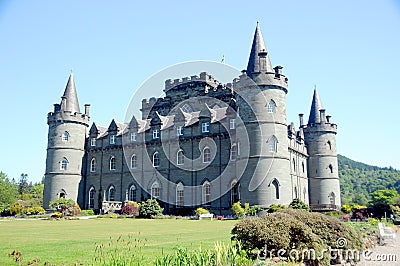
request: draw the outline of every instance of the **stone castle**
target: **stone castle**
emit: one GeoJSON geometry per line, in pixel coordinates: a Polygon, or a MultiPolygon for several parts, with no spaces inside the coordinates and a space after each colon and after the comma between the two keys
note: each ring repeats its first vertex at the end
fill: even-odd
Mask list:
{"type": "Polygon", "coordinates": [[[89,105],[85,104],[85,112],[81,113],[72,72],[69,78],[61,103],[54,105],[54,111],[49,113],[47,120],[49,124],[43,208],[48,208],[50,202],[62,197],[73,199],[84,209],[99,211],[119,210],[126,201],[142,201],[150,198],[158,199],[166,213],[188,214],[201,205],[216,214],[228,214],[233,203],[239,201],[267,209],[272,204],[288,204],[298,197],[315,211],[329,211],[339,209],[341,204],[336,145],[337,126],[330,119],[323,108],[315,88],[307,124],[303,120],[303,114],[299,114],[300,126],[297,130],[294,125],[286,122],[286,95],[288,91],[288,79],[283,75],[281,66],[272,67],[260,29],[257,24],[246,70],[231,83],[222,84],[206,73],[165,82],[165,97],[143,99],[140,118],[132,117],[129,123],[119,123],[113,120],[107,128],[93,123],[89,129],[89,105]]]}

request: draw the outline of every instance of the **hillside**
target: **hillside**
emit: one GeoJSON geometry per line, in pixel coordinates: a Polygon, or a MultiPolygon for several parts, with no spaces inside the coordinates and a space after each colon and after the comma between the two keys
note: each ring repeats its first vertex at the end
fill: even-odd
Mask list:
{"type": "Polygon", "coordinates": [[[376,190],[385,189],[396,189],[400,194],[400,171],[389,167],[382,168],[380,167],[368,165],[363,163],[354,161],[342,155],[338,155],[339,175],[341,184],[342,204],[348,204],[350,201],[362,205],[367,205],[370,193],[376,190]]]}

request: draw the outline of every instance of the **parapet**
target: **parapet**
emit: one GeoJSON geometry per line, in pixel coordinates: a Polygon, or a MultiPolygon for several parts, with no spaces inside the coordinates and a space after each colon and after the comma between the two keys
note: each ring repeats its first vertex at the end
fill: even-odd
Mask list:
{"type": "Polygon", "coordinates": [[[49,125],[60,121],[72,122],[73,123],[82,124],[86,126],[89,126],[89,116],[86,114],[79,113],[77,112],[73,113],[69,111],[62,111],[58,110],[57,112],[49,112],[48,114],[47,121],[49,125]]]}
{"type": "Polygon", "coordinates": [[[172,80],[173,79],[167,79],[165,82],[165,87],[164,92],[166,92],[181,85],[183,85],[192,82],[204,82],[213,87],[217,87],[220,83],[209,74],[206,72],[202,72],[201,71],[200,76],[195,75],[193,76],[184,77],[180,79],[176,79],[172,80]]]}

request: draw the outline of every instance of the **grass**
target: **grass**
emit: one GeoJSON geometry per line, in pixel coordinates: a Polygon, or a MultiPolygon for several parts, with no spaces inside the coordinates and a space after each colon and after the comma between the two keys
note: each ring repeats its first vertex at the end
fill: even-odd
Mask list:
{"type": "Polygon", "coordinates": [[[172,253],[178,247],[197,249],[200,245],[204,248],[213,248],[216,242],[230,243],[230,232],[236,221],[183,220],[163,219],[158,220],[130,219],[92,219],[90,220],[0,220],[0,265],[13,265],[12,259],[8,256],[14,249],[22,252],[24,266],[30,259],[40,258],[40,265],[47,261],[59,265],[63,263],[67,265],[75,263],[89,263],[93,257],[96,244],[108,244],[111,238],[116,239],[120,236],[132,235],[132,237],[141,241],[144,245],[142,249],[144,258],[143,265],[152,265],[157,257],[172,253]]]}

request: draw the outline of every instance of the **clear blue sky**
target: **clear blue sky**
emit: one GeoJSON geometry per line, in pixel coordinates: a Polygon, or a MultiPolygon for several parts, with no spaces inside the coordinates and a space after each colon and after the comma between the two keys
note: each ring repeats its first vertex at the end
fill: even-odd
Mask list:
{"type": "Polygon", "coordinates": [[[273,66],[282,65],[289,80],[289,92],[287,96],[287,118],[298,126],[298,113],[303,112],[308,116],[314,84],[316,84],[323,104],[338,126],[338,152],[358,161],[380,166],[391,166],[400,169],[399,151],[400,113],[399,109],[400,89],[398,80],[400,76],[400,2],[392,0],[372,1],[272,1],[224,1],[86,1],[14,1],[0,0],[0,116],[1,120],[0,141],[0,170],[17,179],[21,173],[28,173],[30,180],[39,181],[44,174],[47,139],[46,115],[60,99],[72,68],[82,110],[84,103],[91,103],[91,120],[107,126],[113,118],[123,122],[126,108],[133,93],[145,80],[165,67],[185,61],[200,60],[219,61],[224,54],[226,63],[238,69],[245,69],[256,24],[259,20],[273,66]]]}

